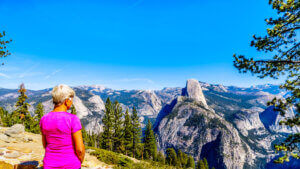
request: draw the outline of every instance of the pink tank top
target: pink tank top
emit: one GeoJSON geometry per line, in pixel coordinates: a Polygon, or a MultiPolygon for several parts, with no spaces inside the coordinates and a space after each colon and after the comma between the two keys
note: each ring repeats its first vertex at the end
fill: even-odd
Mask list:
{"type": "Polygon", "coordinates": [[[49,112],[42,117],[40,121],[40,127],[42,132],[46,137],[46,144],[45,155],[43,161],[44,169],[78,169],[81,167],[81,163],[75,152],[75,148],[73,143],[72,134],[82,128],[79,118],[77,116],[67,112],[49,112]]]}

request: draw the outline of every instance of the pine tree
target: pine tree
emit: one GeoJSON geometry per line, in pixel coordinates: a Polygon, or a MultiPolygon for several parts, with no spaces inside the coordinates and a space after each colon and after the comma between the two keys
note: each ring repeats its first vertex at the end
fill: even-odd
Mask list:
{"type": "Polygon", "coordinates": [[[124,143],[125,151],[125,155],[127,155],[131,156],[132,154],[130,150],[132,150],[133,140],[133,132],[131,120],[131,117],[130,117],[128,109],[127,109],[125,114],[124,127],[124,143]]]}
{"type": "Polygon", "coordinates": [[[12,125],[11,116],[11,114],[7,113],[9,112],[4,109],[5,108],[0,107],[0,115],[2,124],[4,127],[8,127],[12,125]]]}
{"type": "Polygon", "coordinates": [[[205,166],[204,162],[202,162],[204,161],[200,159],[197,163],[196,169],[206,169],[205,166]]]}
{"type": "Polygon", "coordinates": [[[44,107],[42,103],[39,103],[36,107],[35,113],[35,117],[34,117],[37,122],[38,120],[38,123],[44,114],[44,107]]]}
{"type": "Polygon", "coordinates": [[[206,158],[203,158],[203,161],[205,169],[209,169],[209,166],[206,158]]]}
{"type": "Polygon", "coordinates": [[[89,142],[89,137],[87,131],[86,131],[84,126],[82,124],[82,128],[81,131],[82,129],[82,134],[84,145],[88,146],[89,142]]]}
{"type": "Polygon", "coordinates": [[[149,159],[156,160],[157,149],[156,146],[156,141],[153,130],[152,129],[152,125],[149,119],[148,118],[148,123],[147,123],[145,132],[143,142],[144,140],[144,159],[149,159]]]}
{"type": "Polygon", "coordinates": [[[124,151],[124,145],[123,126],[123,122],[122,118],[123,116],[122,109],[120,105],[116,100],[113,105],[114,118],[113,119],[113,151],[120,153],[124,151]]]}
{"type": "Polygon", "coordinates": [[[112,104],[109,98],[107,98],[105,105],[105,113],[102,119],[103,125],[102,141],[100,142],[102,143],[101,148],[112,151],[113,149],[113,139],[112,141],[113,133],[113,114],[114,116],[113,108],[112,104]]]}
{"type": "Polygon", "coordinates": [[[165,164],[165,157],[163,153],[164,152],[159,151],[157,155],[157,161],[162,164],[165,164]]]}
{"type": "Polygon", "coordinates": [[[36,107],[34,114],[34,117],[32,118],[30,118],[31,123],[30,128],[30,132],[36,133],[40,133],[40,128],[39,124],[40,120],[44,114],[44,108],[42,104],[43,103],[39,103],[36,107]]]}
{"type": "Polygon", "coordinates": [[[177,158],[179,166],[183,168],[187,165],[188,156],[183,152],[179,149],[177,154],[177,158]]]}
{"type": "Polygon", "coordinates": [[[136,107],[133,107],[133,111],[131,116],[132,124],[132,133],[133,137],[132,148],[132,152],[134,159],[138,153],[138,147],[141,141],[141,129],[138,114],[137,116],[137,112],[135,108],[136,107]]]}
{"type": "Polygon", "coordinates": [[[176,152],[173,148],[168,148],[166,151],[166,162],[168,165],[177,166],[178,164],[176,152]]]}
{"type": "Polygon", "coordinates": [[[20,94],[17,101],[15,105],[17,108],[13,114],[14,116],[13,118],[15,123],[21,123],[25,126],[25,130],[31,132],[31,131],[34,127],[35,126],[33,117],[31,116],[29,111],[28,110],[28,109],[30,105],[26,101],[28,98],[26,94],[25,94],[27,90],[25,89],[25,85],[22,83],[20,86],[18,91],[20,94]]]}
{"type": "MultiPolygon", "coordinates": [[[[269,77],[273,79],[278,79],[282,78],[285,79],[285,83],[279,86],[281,89],[285,89],[286,93],[291,93],[285,98],[279,98],[275,97],[271,100],[267,102],[267,106],[272,106],[274,110],[279,112],[283,117],[290,107],[296,107],[296,112],[294,117],[287,117],[278,124],[282,125],[283,124],[291,127],[296,126],[300,126],[300,67],[300,43],[299,39],[300,27],[300,0],[269,0],[269,3],[277,13],[276,18],[270,18],[265,20],[268,26],[267,31],[267,35],[263,36],[258,36],[254,35],[250,45],[260,52],[261,52],[261,56],[251,57],[246,58],[243,54],[238,56],[234,54],[234,66],[242,73],[250,72],[252,75],[256,75],[260,78],[264,78],[269,77]]],[[[275,152],[282,153],[278,159],[273,161],[276,163],[288,162],[290,157],[294,157],[296,159],[300,159],[300,133],[293,134],[290,134],[284,141],[279,144],[274,144],[275,152]]]]}
{"type": "Polygon", "coordinates": [[[190,155],[188,158],[186,166],[186,168],[190,168],[194,169],[195,167],[195,163],[194,158],[190,155]]]}
{"type": "Polygon", "coordinates": [[[71,114],[76,115],[77,115],[77,112],[75,107],[72,103],[71,110],[71,114]]]}

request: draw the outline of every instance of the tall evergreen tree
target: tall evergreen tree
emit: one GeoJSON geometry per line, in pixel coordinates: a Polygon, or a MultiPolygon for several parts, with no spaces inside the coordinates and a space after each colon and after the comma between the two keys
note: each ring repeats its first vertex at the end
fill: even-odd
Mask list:
{"type": "Polygon", "coordinates": [[[102,139],[101,144],[102,142],[101,148],[112,151],[113,149],[113,120],[114,116],[113,107],[111,102],[109,98],[107,98],[105,105],[105,111],[104,115],[102,119],[103,127],[102,139]]]}
{"type": "Polygon", "coordinates": [[[124,145],[123,126],[123,122],[122,118],[123,116],[122,109],[120,105],[116,100],[113,105],[113,111],[114,115],[113,122],[113,151],[120,153],[124,151],[124,145]]]}
{"type": "Polygon", "coordinates": [[[202,162],[204,161],[200,159],[197,163],[196,169],[206,169],[205,166],[204,162],[202,162]]]}
{"type": "Polygon", "coordinates": [[[0,107],[0,114],[2,125],[2,126],[7,127],[11,126],[12,125],[11,114],[9,114],[7,110],[6,110],[2,107],[0,107]]]}
{"type": "Polygon", "coordinates": [[[25,130],[30,132],[33,127],[34,129],[34,124],[33,120],[34,120],[30,114],[30,113],[28,110],[28,109],[30,105],[26,101],[28,98],[26,94],[25,94],[27,90],[25,89],[25,85],[22,83],[20,86],[18,91],[20,94],[17,101],[15,105],[17,108],[13,113],[13,118],[15,123],[21,123],[25,126],[25,130]]]}
{"type": "Polygon", "coordinates": [[[183,152],[179,149],[177,155],[177,159],[179,163],[179,166],[183,168],[187,165],[188,156],[183,152]]]}
{"type": "Polygon", "coordinates": [[[156,146],[156,142],[153,130],[152,129],[152,125],[150,120],[148,118],[148,123],[147,123],[145,131],[143,140],[144,142],[144,159],[149,159],[156,160],[157,149],[156,146]]]}
{"type": "Polygon", "coordinates": [[[39,103],[36,107],[35,111],[34,112],[34,116],[35,117],[31,118],[31,123],[30,132],[36,133],[40,133],[40,128],[39,124],[40,120],[44,114],[44,105],[43,107],[42,103],[39,103]]]}
{"type": "Polygon", "coordinates": [[[72,103],[71,110],[71,114],[77,115],[77,112],[75,107],[72,103]]]}
{"type": "Polygon", "coordinates": [[[195,163],[194,158],[190,155],[189,154],[186,166],[186,168],[190,169],[188,168],[190,168],[194,169],[195,167],[195,163]]]}
{"type": "Polygon", "coordinates": [[[166,162],[168,165],[177,166],[178,164],[176,152],[173,148],[168,148],[166,151],[166,162]]]}
{"type": "Polygon", "coordinates": [[[137,111],[134,106],[133,109],[133,111],[131,116],[132,124],[132,131],[133,139],[132,146],[132,150],[133,158],[134,156],[135,158],[138,153],[138,147],[141,141],[141,129],[139,119],[137,112],[137,111]]]}
{"type": "Polygon", "coordinates": [[[165,157],[163,153],[164,152],[159,151],[157,155],[157,161],[162,164],[165,164],[165,157]]]}
{"type": "MultiPolygon", "coordinates": [[[[250,45],[258,50],[256,51],[262,52],[262,55],[256,58],[252,57],[248,58],[243,55],[238,56],[234,54],[234,65],[239,71],[241,73],[251,72],[252,75],[256,75],[260,78],[269,77],[275,79],[283,78],[286,80],[284,84],[280,85],[280,89],[285,89],[290,95],[285,98],[274,98],[267,103],[268,106],[273,106],[274,110],[279,112],[283,117],[288,109],[294,106],[296,109],[296,115],[293,117],[287,117],[278,124],[286,124],[291,127],[296,126],[300,126],[300,68],[300,44],[299,40],[300,26],[300,0],[269,0],[269,3],[278,14],[276,18],[272,18],[266,19],[266,23],[268,26],[267,31],[267,35],[263,36],[258,36],[254,35],[250,45]]],[[[290,156],[299,159],[300,157],[300,133],[296,133],[288,136],[285,141],[279,144],[275,144],[274,148],[283,155],[273,162],[277,163],[281,163],[289,161],[290,156]]]]}
{"type": "Polygon", "coordinates": [[[81,128],[82,132],[82,136],[84,144],[84,145],[88,146],[89,142],[89,139],[87,131],[86,131],[84,126],[82,124],[82,130],[81,128]]]}
{"type": "Polygon", "coordinates": [[[203,158],[203,161],[205,169],[209,169],[209,165],[206,158],[203,158]]]}
{"type": "Polygon", "coordinates": [[[42,103],[39,103],[36,107],[35,113],[35,117],[34,115],[35,120],[39,122],[42,117],[44,114],[44,107],[42,103]]]}
{"type": "Polygon", "coordinates": [[[125,113],[124,128],[124,143],[125,151],[125,155],[127,155],[131,156],[133,154],[131,153],[133,142],[133,133],[131,117],[130,117],[128,109],[127,109],[125,113]]]}

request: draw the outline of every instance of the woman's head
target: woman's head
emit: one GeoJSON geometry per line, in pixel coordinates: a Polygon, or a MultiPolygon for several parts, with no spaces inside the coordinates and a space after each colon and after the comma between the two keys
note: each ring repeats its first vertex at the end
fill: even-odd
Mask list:
{"type": "Polygon", "coordinates": [[[66,105],[68,109],[70,108],[72,104],[72,100],[75,95],[75,93],[73,89],[68,86],[64,84],[60,84],[60,85],[54,87],[52,91],[52,97],[54,105],[57,106],[64,104],[66,104],[66,105]]]}

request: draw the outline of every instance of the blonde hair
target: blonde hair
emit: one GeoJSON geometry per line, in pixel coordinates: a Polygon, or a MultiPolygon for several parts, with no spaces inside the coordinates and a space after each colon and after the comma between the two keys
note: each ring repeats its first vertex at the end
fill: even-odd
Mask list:
{"type": "Polygon", "coordinates": [[[64,84],[60,84],[60,85],[54,87],[51,93],[52,95],[53,102],[55,105],[63,103],[65,100],[72,97],[72,99],[75,95],[75,93],[73,89],[68,86],[64,84]]]}

